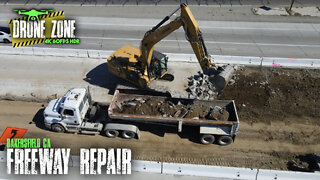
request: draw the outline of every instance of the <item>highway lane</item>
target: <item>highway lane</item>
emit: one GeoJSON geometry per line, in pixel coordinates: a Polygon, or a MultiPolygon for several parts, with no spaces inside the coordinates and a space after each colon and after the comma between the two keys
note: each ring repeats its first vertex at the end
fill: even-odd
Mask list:
{"type": "MultiPolygon", "coordinates": [[[[209,53],[215,55],[228,55],[251,56],[302,58],[320,58],[320,53],[318,50],[320,46],[320,22],[316,21],[308,22],[310,18],[301,19],[292,17],[287,17],[281,22],[259,21],[259,18],[255,17],[257,21],[252,21],[252,16],[248,15],[248,20],[234,21],[215,20],[214,18],[208,18],[208,13],[209,9],[206,7],[191,6],[202,32],[209,53]],[[292,18],[300,20],[297,22],[291,22],[292,18]]],[[[145,32],[158,23],[167,14],[172,11],[173,7],[159,7],[154,9],[144,8],[138,7],[123,7],[121,13],[116,14],[116,10],[120,11],[120,9],[104,9],[114,11],[103,18],[101,7],[94,8],[96,16],[85,14],[91,9],[83,9],[83,12],[75,12],[78,7],[67,7],[66,12],[70,13],[67,18],[76,20],[77,29],[76,34],[81,41],[80,45],[36,45],[44,47],[55,47],[108,50],[115,50],[125,45],[139,46],[145,32]]],[[[156,49],[163,52],[178,53],[193,53],[189,43],[186,39],[184,31],[181,27],[156,45],[156,49]]],[[[2,12],[0,15],[0,26],[7,26],[7,20],[17,15],[10,13],[9,9],[4,9],[5,6],[0,6],[2,12]]],[[[240,10],[238,14],[225,14],[229,17],[239,16],[240,10]]],[[[272,19],[280,19],[284,17],[275,17],[272,19]]],[[[171,20],[178,16],[176,14],[171,20]]]]}
{"type": "MultiPolygon", "coordinates": [[[[288,23],[254,22],[207,21],[199,21],[199,25],[202,31],[209,53],[216,55],[229,55],[252,56],[275,57],[310,58],[320,58],[320,53],[318,50],[320,47],[320,24],[312,23],[288,23]]],[[[88,49],[115,50],[125,45],[130,45],[138,47],[145,32],[160,21],[160,19],[141,19],[119,18],[87,18],[77,17],[77,36],[81,41],[80,45],[37,45],[44,47],[64,47],[88,49]]],[[[189,42],[186,40],[184,30],[181,28],[170,35],[156,45],[156,49],[164,52],[177,53],[193,53],[189,42]]]]}
{"type": "MultiPolygon", "coordinates": [[[[209,53],[215,55],[228,55],[249,56],[272,57],[307,58],[320,58],[320,53],[318,50],[320,47],[320,24],[314,23],[285,23],[263,22],[243,22],[221,21],[199,21],[199,25],[202,31],[205,42],[209,53]]],[[[115,50],[123,46],[128,45],[139,47],[142,38],[145,32],[158,23],[162,19],[142,19],[120,18],[104,18],[74,17],[77,21],[77,28],[76,35],[81,41],[80,45],[36,45],[42,47],[54,47],[92,49],[107,50],[115,50]]],[[[156,49],[163,52],[176,53],[193,53],[192,49],[188,41],[186,40],[184,31],[181,27],[180,29],[171,34],[156,45],[156,49]]]]}
{"type": "MultiPolygon", "coordinates": [[[[200,21],[198,22],[203,34],[204,39],[208,49],[209,53],[219,55],[232,55],[255,56],[282,57],[316,58],[320,56],[318,49],[320,46],[320,24],[312,23],[284,23],[262,22],[244,22],[222,21],[200,21]]],[[[95,20],[92,18],[79,18],[78,36],[82,39],[83,44],[95,49],[105,49],[109,50],[116,49],[128,44],[138,47],[145,32],[158,23],[162,19],[140,19],[118,18],[102,18],[95,20]]],[[[180,28],[156,45],[156,48],[164,52],[179,53],[193,53],[188,41],[186,40],[184,30],[180,28]]]]}

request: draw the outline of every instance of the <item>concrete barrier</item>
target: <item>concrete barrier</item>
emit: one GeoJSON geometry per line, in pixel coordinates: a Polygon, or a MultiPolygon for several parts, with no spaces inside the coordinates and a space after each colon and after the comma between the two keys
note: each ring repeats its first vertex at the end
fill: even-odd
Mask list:
{"type": "MultiPolygon", "coordinates": [[[[153,173],[160,174],[168,174],[186,176],[195,176],[208,177],[223,178],[234,179],[241,180],[239,179],[252,180],[268,180],[272,179],[283,180],[303,180],[307,179],[310,180],[316,180],[320,179],[320,173],[310,173],[302,172],[284,171],[270,170],[260,169],[242,168],[234,167],[212,166],[201,165],[173,163],[159,162],[150,161],[132,160],[132,171],[153,173]]],[[[69,166],[74,167],[80,167],[80,156],[70,156],[69,166]]],[[[6,163],[6,151],[0,151],[0,163],[6,163]]]]}
{"type": "Polygon", "coordinates": [[[142,172],[157,173],[162,173],[162,164],[161,162],[147,161],[136,160],[132,160],[132,171],[142,172]]]}
{"type": "Polygon", "coordinates": [[[257,180],[268,180],[272,179],[283,180],[319,180],[320,178],[320,174],[316,173],[297,172],[287,171],[268,170],[260,169],[258,173],[257,174],[257,180]]]}
{"type": "Polygon", "coordinates": [[[286,58],[264,58],[262,62],[262,66],[277,67],[285,67],[292,68],[299,67],[316,68],[320,68],[320,60],[314,59],[304,59],[286,58]]]}
{"type": "MultiPolygon", "coordinates": [[[[217,64],[233,64],[249,66],[258,66],[275,67],[298,68],[320,68],[320,59],[289,58],[269,57],[238,56],[216,55],[212,55],[212,61],[217,64]]],[[[52,48],[30,47],[25,47],[13,48],[9,46],[0,46],[0,54],[25,55],[45,56],[68,57],[88,58],[99,59],[106,59],[115,51],[107,50],[94,50],[80,49],[58,48],[52,48]]],[[[169,58],[171,62],[184,62],[197,63],[198,61],[194,54],[185,54],[165,53],[169,58]]]]}
{"type": "Polygon", "coordinates": [[[196,176],[212,177],[221,178],[239,179],[250,180],[255,180],[256,178],[257,173],[257,169],[241,168],[232,167],[212,166],[199,165],[185,164],[167,163],[163,163],[163,174],[183,175],[196,176]]]}
{"type": "Polygon", "coordinates": [[[213,62],[217,64],[236,64],[250,66],[261,66],[263,59],[262,57],[258,57],[242,56],[228,56],[216,55],[212,55],[213,62]]]}
{"type": "Polygon", "coordinates": [[[6,163],[7,161],[7,153],[4,151],[0,151],[0,163],[6,163]]]}

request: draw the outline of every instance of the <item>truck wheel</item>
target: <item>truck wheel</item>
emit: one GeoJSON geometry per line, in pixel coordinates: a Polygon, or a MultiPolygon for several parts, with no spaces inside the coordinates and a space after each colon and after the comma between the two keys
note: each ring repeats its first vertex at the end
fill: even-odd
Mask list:
{"type": "Polygon", "coordinates": [[[118,136],[119,134],[120,133],[116,130],[110,129],[111,130],[106,130],[105,132],[106,136],[110,138],[114,138],[118,136]]]}
{"type": "Polygon", "coordinates": [[[11,42],[7,39],[4,39],[3,42],[5,43],[9,43],[11,42]]]}
{"type": "Polygon", "coordinates": [[[126,139],[131,139],[135,137],[135,133],[132,131],[128,131],[124,130],[126,131],[122,131],[122,137],[126,139]]]}
{"type": "Polygon", "coordinates": [[[55,132],[61,133],[66,131],[65,130],[63,126],[59,124],[54,124],[52,126],[52,130],[55,132]]]}
{"type": "Polygon", "coordinates": [[[206,145],[211,144],[215,141],[215,137],[213,135],[205,134],[201,136],[200,139],[201,143],[206,145]]]}
{"type": "Polygon", "coordinates": [[[228,136],[220,136],[218,139],[218,144],[222,146],[225,146],[231,144],[233,141],[232,137],[228,136]]]}

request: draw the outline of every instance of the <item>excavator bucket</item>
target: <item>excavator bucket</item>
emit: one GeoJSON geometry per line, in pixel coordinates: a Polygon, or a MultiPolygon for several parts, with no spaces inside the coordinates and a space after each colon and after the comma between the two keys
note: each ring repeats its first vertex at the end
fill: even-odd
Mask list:
{"type": "Polygon", "coordinates": [[[219,93],[222,91],[231,79],[235,70],[235,68],[231,65],[226,65],[225,67],[221,67],[221,70],[218,70],[218,74],[214,75],[210,75],[209,77],[209,81],[214,85],[219,93]]]}

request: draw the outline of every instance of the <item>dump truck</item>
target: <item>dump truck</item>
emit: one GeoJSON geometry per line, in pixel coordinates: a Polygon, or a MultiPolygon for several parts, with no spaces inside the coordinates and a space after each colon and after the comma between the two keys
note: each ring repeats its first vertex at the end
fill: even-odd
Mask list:
{"type": "Polygon", "coordinates": [[[47,128],[56,132],[69,132],[87,134],[101,134],[110,138],[114,138],[120,136],[126,139],[130,139],[135,138],[140,139],[141,135],[139,127],[144,124],[151,125],[157,124],[158,127],[167,126],[175,126],[178,132],[182,132],[186,126],[192,126],[196,128],[200,139],[198,140],[203,144],[211,144],[215,142],[220,145],[226,145],[231,144],[234,140],[238,131],[239,125],[239,121],[234,101],[232,100],[213,100],[215,101],[178,98],[172,98],[165,95],[147,95],[142,93],[132,94],[132,92],[123,91],[117,89],[109,106],[102,106],[97,103],[92,102],[89,88],[72,88],[62,97],[57,99],[51,100],[44,110],[44,123],[47,128]],[[150,112],[147,107],[146,112],[134,108],[140,108],[143,104],[152,105],[147,103],[158,103],[153,105],[154,112],[150,112]],[[224,116],[215,115],[214,109],[223,112],[224,116]],[[176,107],[176,112],[168,112],[176,107]],[[164,113],[158,113],[163,109],[164,113]],[[218,117],[224,117],[223,121],[218,117]],[[168,106],[169,110],[164,107],[168,106]],[[129,112],[130,109],[134,111],[129,112]]]}

